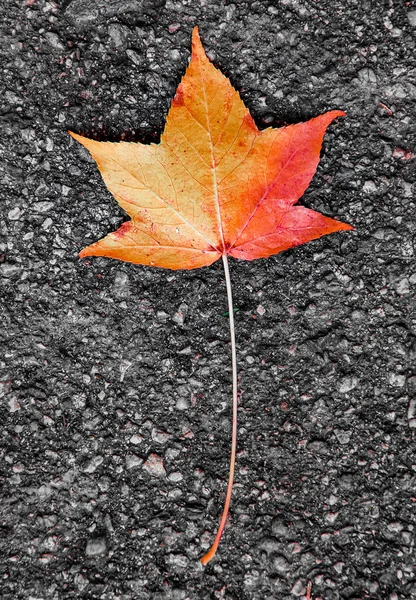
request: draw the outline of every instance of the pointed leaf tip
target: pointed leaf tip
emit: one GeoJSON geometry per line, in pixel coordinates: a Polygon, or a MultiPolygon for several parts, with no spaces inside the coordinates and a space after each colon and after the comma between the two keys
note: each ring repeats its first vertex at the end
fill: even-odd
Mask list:
{"type": "Polygon", "coordinates": [[[342,227],[339,228],[339,230],[350,230],[355,231],[355,229],[352,225],[345,223],[341,223],[342,227]]]}
{"type": "Polygon", "coordinates": [[[204,58],[207,60],[206,54],[200,38],[198,26],[194,26],[192,33],[192,59],[197,59],[195,58],[204,59],[204,58]]]}
{"type": "Polygon", "coordinates": [[[346,116],[346,113],[342,110],[332,110],[334,111],[329,111],[333,114],[333,118],[342,117],[346,116]]]}
{"type": "Polygon", "coordinates": [[[93,256],[93,254],[89,251],[90,247],[90,246],[83,248],[78,254],[78,258],[84,258],[88,256],[93,256]]]}

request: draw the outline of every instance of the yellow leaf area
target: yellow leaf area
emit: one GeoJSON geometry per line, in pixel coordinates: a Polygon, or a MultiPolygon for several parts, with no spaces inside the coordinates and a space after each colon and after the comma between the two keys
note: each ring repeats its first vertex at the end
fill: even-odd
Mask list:
{"type": "Polygon", "coordinates": [[[195,26],[192,38],[192,58],[173,100],[167,117],[166,126],[159,144],[97,142],[70,132],[71,136],[87,148],[96,162],[108,188],[131,219],[114,232],[83,250],[79,256],[105,256],[130,262],[173,269],[193,269],[212,264],[224,254],[247,260],[266,257],[331,232],[351,227],[303,207],[293,205],[303,194],[315,173],[326,128],[334,118],[345,114],[341,111],[331,111],[307,122],[277,129],[258,130],[248,110],[227,78],[208,61],[195,26]]]}

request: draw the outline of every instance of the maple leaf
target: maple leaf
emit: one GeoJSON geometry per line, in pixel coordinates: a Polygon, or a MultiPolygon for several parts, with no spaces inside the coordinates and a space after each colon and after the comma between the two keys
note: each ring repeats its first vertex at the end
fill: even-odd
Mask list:
{"type": "Polygon", "coordinates": [[[131,218],[116,231],[81,251],[79,257],[104,256],[139,264],[174,269],[193,269],[209,265],[222,257],[226,276],[232,348],[233,374],[233,433],[228,490],[220,525],[212,548],[201,560],[205,564],[214,556],[226,522],[233,483],[237,429],[237,374],[231,287],[227,256],[248,260],[266,257],[333,232],[353,227],[296,204],[308,186],[317,168],[323,137],[328,126],[335,118],[346,114],[336,109],[305,122],[277,129],[270,128],[260,131],[238,94],[229,81],[207,58],[195,26],[192,38],[192,58],[173,100],[159,144],[98,142],[70,132],[71,136],[87,148],[97,163],[105,183],[120,205],[131,218]]]}

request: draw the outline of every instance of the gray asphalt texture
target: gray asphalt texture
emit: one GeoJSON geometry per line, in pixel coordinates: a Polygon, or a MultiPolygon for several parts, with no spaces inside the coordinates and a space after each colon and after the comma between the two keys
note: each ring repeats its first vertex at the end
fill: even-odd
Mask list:
{"type": "Polygon", "coordinates": [[[415,557],[416,495],[416,320],[415,303],[416,5],[414,1],[282,0],[278,2],[183,0],[0,0],[1,255],[0,458],[1,477],[0,586],[2,600],[305,599],[311,581],[311,599],[416,599],[415,557]],[[354,225],[355,231],[331,235],[268,259],[252,262],[232,261],[241,396],[237,471],[230,520],[217,556],[204,570],[198,560],[214,539],[226,488],[230,442],[231,371],[225,284],[221,261],[206,269],[176,273],[104,259],[78,260],[77,252],[120,225],[126,217],[106,189],[92,159],[66,134],[69,129],[99,140],[158,141],[170,102],[189,60],[191,28],[197,24],[208,55],[238,89],[260,128],[302,121],[333,108],[348,112],[328,129],[317,174],[300,203],[354,225]]]}

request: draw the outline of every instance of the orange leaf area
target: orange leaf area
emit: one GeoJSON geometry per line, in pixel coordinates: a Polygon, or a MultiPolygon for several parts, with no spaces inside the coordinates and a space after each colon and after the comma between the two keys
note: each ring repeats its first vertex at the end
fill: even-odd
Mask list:
{"type": "Polygon", "coordinates": [[[167,117],[166,126],[159,144],[97,142],[71,132],[71,136],[87,148],[96,162],[108,188],[131,219],[114,232],[83,250],[79,256],[104,256],[130,262],[173,269],[193,269],[212,264],[224,254],[240,259],[252,260],[269,256],[327,234],[352,227],[295,204],[307,188],[317,168],[323,137],[328,126],[336,117],[344,116],[345,112],[334,110],[305,122],[277,129],[271,128],[259,131],[238,93],[224,75],[212,65],[206,55],[195,26],[192,39],[192,59],[178,88],[167,117]]]}

